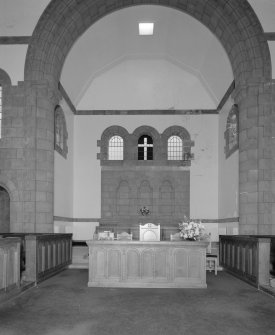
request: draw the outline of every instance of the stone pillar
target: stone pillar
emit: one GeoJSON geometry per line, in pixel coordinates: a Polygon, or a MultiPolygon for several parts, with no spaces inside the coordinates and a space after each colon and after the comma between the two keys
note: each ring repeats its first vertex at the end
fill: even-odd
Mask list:
{"type": "Polygon", "coordinates": [[[5,91],[3,106],[4,106],[3,121],[3,136],[0,142],[0,179],[12,197],[11,198],[10,228],[11,232],[40,232],[49,233],[53,232],[53,217],[54,163],[54,108],[60,99],[57,88],[53,89],[46,83],[26,82],[22,82],[17,86],[10,87],[9,91],[5,91]]]}
{"type": "Polygon", "coordinates": [[[26,172],[25,163],[26,159],[24,155],[24,147],[25,143],[24,132],[24,116],[25,94],[24,85],[21,81],[17,86],[10,86],[5,89],[3,93],[3,108],[2,131],[2,137],[0,141],[0,177],[2,184],[9,193],[11,202],[10,215],[10,231],[13,232],[22,231],[22,222],[24,222],[24,201],[28,202],[28,197],[23,190],[23,184],[26,172]]]}
{"type": "Polygon", "coordinates": [[[240,113],[239,118],[239,203],[240,229],[240,234],[271,234],[272,228],[272,201],[271,184],[272,170],[271,147],[271,99],[270,90],[265,82],[250,82],[242,87],[237,89],[235,99],[238,104],[240,113]]]}
{"type": "Polygon", "coordinates": [[[33,195],[29,208],[24,208],[25,215],[31,219],[32,223],[24,222],[24,231],[49,233],[53,232],[53,201],[54,179],[54,110],[55,106],[58,102],[57,90],[52,89],[47,83],[26,83],[26,106],[24,122],[25,124],[25,157],[27,157],[26,165],[27,169],[27,178],[24,183],[24,188],[31,190],[33,195]]]}

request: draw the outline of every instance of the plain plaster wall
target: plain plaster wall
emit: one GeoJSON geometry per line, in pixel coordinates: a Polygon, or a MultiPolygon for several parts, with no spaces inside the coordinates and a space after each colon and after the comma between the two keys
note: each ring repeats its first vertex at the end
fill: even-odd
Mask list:
{"type": "Polygon", "coordinates": [[[94,78],[80,102],[77,106],[77,109],[118,109],[198,109],[202,108],[209,109],[215,109],[218,102],[205,82],[200,80],[199,74],[192,73],[181,68],[165,60],[136,59],[124,61],[98,76],[94,78]]]}
{"type": "Polygon", "coordinates": [[[191,135],[191,139],[195,141],[195,146],[191,148],[195,156],[190,169],[191,179],[190,199],[191,198],[190,216],[196,218],[218,218],[218,115],[153,116],[149,115],[140,116],[118,116],[111,115],[107,116],[77,116],[75,119],[75,126],[74,149],[75,154],[74,165],[74,217],[79,218],[100,218],[101,209],[101,172],[100,161],[96,158],[99,151],[96,140],[100,140],[102,132],[108,127],[112,125],[119,125],[127,129],[131,134],[138,126],[147,125],[154,127],[161,133],[168,127],[174,125],[179,125],[185,127],[191,135]]]}
{"type": "Polygon", "coordinates": [[[24,69],[25,59],[28,45],[0,45],[0,68],[6,71],[8,75],[9,75],[11,79],[12,85],[16,85],[19,81],[23,81],[24,79],[24,69]]]}

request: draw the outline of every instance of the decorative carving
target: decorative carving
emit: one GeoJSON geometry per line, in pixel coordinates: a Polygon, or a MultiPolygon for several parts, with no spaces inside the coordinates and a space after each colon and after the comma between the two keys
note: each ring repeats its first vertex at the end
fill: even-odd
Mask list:
{"type": "Polygon", "coordinates": [[[205,260],[207,241],[193,242],[178,241],[170,242],[141,242],[137,241],[130,243],[126,243],[123,241],[95,241],[91,240],[87,242],[89,249],[89,287],[145,287],[166,288],[170,287],[195,288],[207,288],[206,281],[205,260]]]}

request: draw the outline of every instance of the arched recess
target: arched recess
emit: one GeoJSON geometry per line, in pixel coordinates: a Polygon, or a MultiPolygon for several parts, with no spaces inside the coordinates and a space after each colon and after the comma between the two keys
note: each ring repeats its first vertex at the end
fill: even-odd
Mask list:
{"type": "Polygon", "coordinates": [[[170,217],[174,215],[175,195],[175,191],[173,186],[170,180],[164,180],[159,188],[159,213],[160,213],[162,217],[170,217]]]}
{"type": "MultiPolygon", "coordinates": [[[[260,207],[264,208],[264,203],[269,201],[275,193],[275,189],[270,181],[270,177],[272,169],[272,149],[267,154],[266,145],[273,145],[269,129],[265,132],[265,127],[270,128],[270,116],[274,102],[272,106],[271,62],[269,48],[260,23],[256,15],[247,0],[218,0],[180,0],[176,1],[166,0],[84,0],[80,1],[52,0],[43,13],[33,33],[28,49],[25,66],[25,80],[32,85],[36,83],[47,85],[51,96],[56,94],[59,79],[65,59],[74,43],[91,25],[104,16],[120,9],[134,5],[162,5],[182,11],[192,16],[207,27],[219,40],[227,53],[232,66],[235,83],[235,103],[239,105],[240,119],[240,132],[239,145],[240,161],[248,160],[247,164],[240,164],[240,174],[247,177],[240,178],[239,189],[240,193],[245,195],[240,198],[240,223],[244,228],[239,231],[243,233],[271,233],[270,228],[272,224],[272,206],[269,206],[268,214],[260,211],[260,207]],[[259,130],[254,132],[253,138],[248,137],[248,128],[255,126],[259,130]],[[265,162],[258,164],[254,157],[264,157],[265,162]],[[260,120],[258,111],[264,111],[264,115],[260,120]],[[268,186],[265,190],[265,198],[262,190],[269,180],[268,186]],[[256,177],[251,181],[251,170],[256,177]],[[249,187],[246,186],[249,179],[249,187]],[[250,154],[253,149],[254,155],[250,154]]],[[[31,110],[32,106],[30,101],[26,101],[26,109],[31,110]]],[[[48,113],[51,113],[52,103],[48,103],[48,113]]],[[[35,106],[38,114],[40,106],[35,106]]]]}
{"type": "Polygon", "coordinates": [[[138,190],[138,204],[137,213],[141,213],[138,211],[145,206],[146,207],[149,209],[151,214],[153,213],[153,190],[148,180],[143,180],[140,184],[138,190]]]}
{"type": "Polygon", "coordinates": [[[0,201],[1,203],[1,198],[3,201],[1,205],[0,203],[0,212],[4,209],[4,213],[0,213],[0,232],[15,232],[20,231],[20,227],[16,227],[16,220],[15,216],[17,215],[16,207],[19,202],[19,195],[17,190],[13,182],[9,180],[5,177],[4,176],[0,176],[0,194],[0,201]],[[7,231],[1,231],[2,225],[2,217],[4,217],[5,216],[4,221],[5,219],[5,227],[7,231]],[[10,221],[7,223],[6,219],[10,221]],[[3,209],[1,206],[4,206],[3,209]]]}
{"type": "Polygon", "coordinates": [[[116,191],[116,203],[117,215],[120,216],[128,216],[130,212],[130,193],[131,195],[130,188],[128,182],[129,181],[124,180],[122,181],[121,181],[116,191]]]}
{"type": "Polygon", "coordinates": [[[8,193],[4,187],[0,186],[0,233],[6,233],[10,232],[10,198],[8,193]]]}

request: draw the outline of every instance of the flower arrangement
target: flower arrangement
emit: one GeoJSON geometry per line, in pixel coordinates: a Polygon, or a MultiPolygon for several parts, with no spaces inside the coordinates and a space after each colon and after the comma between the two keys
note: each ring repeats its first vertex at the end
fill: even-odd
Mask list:
{"type": "Polygon", "coordinates": [[[146,216],[150,214],[150,210],[145,206],[143,206],[139,211],[142,216],[146,216]]]}
{"type": "Polygon", "coordinates": [[[198,222],[193,221],[189,219],[185,216],[184,218],[184,222],[180,223],[179,222],[180,235],[183,239],[196,240],[200,239],[202,237],[204,229],[205,229],[203,225],[202,225],[200,221],[198,222]]]}

